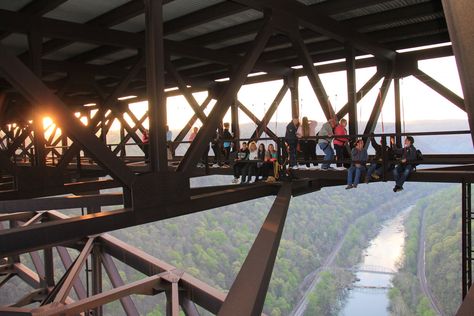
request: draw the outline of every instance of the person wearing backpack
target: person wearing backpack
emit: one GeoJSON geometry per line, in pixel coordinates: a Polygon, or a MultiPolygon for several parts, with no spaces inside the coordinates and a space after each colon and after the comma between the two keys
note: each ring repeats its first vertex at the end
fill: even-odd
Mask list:
{"type": "Polygon", "coordinates": [[[321,170],[330,170],[330,163],[326,161],[331,161],[334,156],[334,151],[332,147],[332,138],[334,134],[333,130],[336,126],[336,118],[332,118],[325,122],[318,133],[319,138],[318,143],[320,148],[325,154],[324,158],[324,162],[322,163],[321,170]]]}
{"type": "Polygon", "coordinates": [[[406,180],[416,166],[417,156],[417,150],[414,146],[414,138],[410,136],[407,136],[404,142],[404,148],[399,148],[394,150],[394,153],[400,156],[401,158],[400,162],[394,167],[393,174],[394,180],[396,184],[392,191],[398,192],[403,190],[403,185],[406,180]]]}
{"type": "Polygon", "coordinates": [[[296,117],[292,119],[292,121],[287,125],[286,130],[285,137],[285,141],[288,145],[289,155],[290,160],[289,161],[289,167],[292,169],[298,169],[297,161],[296,160],[298,139],[297,136],[297,131],[300,124],[299,119],[296,117]]]}

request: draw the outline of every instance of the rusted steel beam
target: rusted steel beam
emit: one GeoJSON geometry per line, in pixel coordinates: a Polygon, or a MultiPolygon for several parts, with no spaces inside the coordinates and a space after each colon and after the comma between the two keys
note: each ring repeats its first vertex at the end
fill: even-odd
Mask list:
{"type": "Polygon", "coordinates": [[[212,137],[230,105],[235,99],[238,91],[245,81],[246,77],[251,71],[273,31],[273,27],[271,23],[271,19],[268,15],[248,52],[244,57],[240,65],[231,76],[229,81],[224,88],[222,93],[218,99],[206,122],[199,132],[177,169],[178,172],[190,173],[195,168],[205,149],[209,140],[212,137]]]}
{"type": "Polygon", "coordinates": [[[236,278],[230,289],[228,294],[218,314],[227,316],[238,315],[261,315],[265,298],[276,258],[290,200],[292,187],[290,183],[285,183],[280,189],[276,198],[236,278]]]}
{"type": "MultiPolygon", "coordinates": [[[[65,247],[59,246],[56,249],[58,253],[62,263],[66,271],[72,266],[73,262],[73,261],[68,251],[65,247]]],[[[87,295],[86,290],[80,278],[78,278],[73,281],[73,287],[76,294],[80,301],[81,300],[88,296],[87,295]]]]}
{"type": "Polygon", "coordinates": [[[64,304],[75,281],[79,274],[80,270],[84,264],[93,248],[94,244],[95,237],[90,237],[85,244],[78,257],[70,269],[68,274],[57,294],[53,301],[56,303],[60,303],[64,304]]]}
{"type": "Polygon", "coordinates": [[[421,70],[417,69],[411,74],[416,78],[423,83],[429,87],[455,105],[461,110],[466,111],[465,103],[464,99],[459,96],[430,76],[421,70]]]}
{"type": "MultiPolygon", "coordinates": [[[[101,254],[102,262],[104,266],[106,272],[114,288],[117,288],[125,285],[114,263],[112,258],[109,254],[102,252],[101,254]]],[[[137,310],[135,305],[130,296],[125,296],[120,298],[120,302],[124,310],[128,316],[134,316],[134,315],[138,316],[139,314],[137,310]]]]}
{"type": "Polygon", "coordinates": [[[56,122],[61,122],[61,127],[74,139],[80,142],[95,158],[109,169],[113,177],[118,179],[127,186],[131,186],[133,181],[134,175],[120,160],[111,153],[105,145],[80,124],[64,103],[56,96],[16,57],[2,47],[0,50],[0,71],[9,82],[27,98],[32,103],[41,106],[39,111],[45,115],[50,115],[54,118],[56,122]]]}
{"type": "Polygon", "coordinates": [[[160,287],[161,279],[161,275],[155,275],[108,291],[101,293],[67,305],[61,304],[45,306],[32,310],[32,316],[39,316],[68,315],[76,315],[86,310],[101,306],[113,301],[120,299],[122,297],[134,294],[147,295],[154,295],[155,289],[160,287]]]}

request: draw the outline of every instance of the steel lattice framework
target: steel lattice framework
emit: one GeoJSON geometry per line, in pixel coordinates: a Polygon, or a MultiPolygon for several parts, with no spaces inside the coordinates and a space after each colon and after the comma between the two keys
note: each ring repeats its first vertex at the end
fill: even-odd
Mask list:
{"type": "MultiPolygon", "coordinates": [[[[374,132],[391,85],[395,88],[396,143],[401,143],[402,125],[400,79],[412,75],[466,113],[471,130],[433,133],[420,131],[414,135],[471,135],[474,142],[474,31],[471,21],[474,5],[470,0],[428,0],[424,1],[388,0],[328,0],[324,1],[268,0],[199,1],[189,0],[132,0],[99,4],[91,0],[80,0],[81,8],[66,0],[31,0],[0,2],[0,276],[0,287],[16,275],[35,289],[13,305],[0,307],[0,315],[101,315],[103,305],[118,299],[127,315],[139,314],[130,295],[167,295],[166,315],[200,315],[196,305],[217,315],[260,315],[262,311],[291,197],[344,183],[344,172],[294,171],[288,180],[247,185],[190,188],[190,178],[214,174],[230,174],[228,169],[195,168],[227,112],[231,112],[233,133],[237,142],[240,138],[239,113],[248,116],[257,126],[250,139],[257,140],[264,134],[277,143],[283,156],[282,140],[268,125],[288,91],[291,96],[292,117],[299,116],[298,78],[307,76],[326,118],[348,116],[350,137],[367,137],[374,132]],[[176,217],[266,196],[275,196],[275,200],[235,281],[227,295],[182,271],[108,235],[108,231],[176,217]],[[417,67],[420,60],[450,56],[455,54],[464,94],[463,99],[417,67]],[[281,79],[282,85],[263,117],[259,118],[236,97],[242,85],[281,79]],[[195,113],[172,142],[166,140],[166,98],[181,94],[195,113]],[[319,75],[337,71],[346,71],[348,102],[336,113],[319,75]],[[380,90],[363,133],[359,135],[357,103],[382,80],[380,90]],[[126,153],[131,143],[145,149],[141,137],[149,120],[149,161],[126,153]],[[141,272],[147,277],[126,285],[118,273],[117,260],[141,272]],[[198,119],[204,125],[182,156],[174,153],[198,119]],[[136,117],[122,97],[134,95],[133,101],[148,100],[148,110],[143,117],[136,117]],[[356,69],[375,66],[377,71],[360,89],[356,90],[356,69]],[[92,293],[87,292],[79,275],[90,258],[92,293]],[[106,137],[116,119],[120,124],[120,142],[112,144],[106,137]],[[60,279],[55,278],[54,254],[60,258],[66,272],[60,279]],[[69,217],[56,210],[82,208],[87,214],[69,217]],[[30,254],[35,272],[20,261],[20,254],[30,254]],[[192,93],[207,90],[208,97],[200,104],[192,93]],[[406,49],[447,42],[444,46],[401,52],[406,49]],[[54,120],[46,137],[43,119],[46,115],[54,120]],[[105,292],[102,287],[105,274],[114,287],[105,292]],[[100,193],[110,188],[121,188],[123,193],[100,193]],[[72,258],[67,248],[79,250],[78,258],[72,258]],[[204,111],[214,99],[215,103],[208,116],[204,111]],[[121,206],[111,212],[105,206],[121,206]],[[26,305],[40,302],[32,309],[26,305]]],[[[469,291],[472,279],[471,214],[471,184],[474,180],[474,154],[429,155],[425,154],[424,164],[443,165],[418,170],[409,181],[462,183],[463,189],[463,294],[466,298],[457,315],[472,315],[474,292],[469,291]]],[[[384,172],[382,181],[391,180],[390,175],[384,172]]]]}

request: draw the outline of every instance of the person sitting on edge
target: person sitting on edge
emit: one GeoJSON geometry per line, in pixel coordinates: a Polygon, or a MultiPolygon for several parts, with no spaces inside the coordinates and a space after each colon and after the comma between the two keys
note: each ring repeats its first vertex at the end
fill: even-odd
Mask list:
{"type": "Polygon", "coordinates": [[[357,187],[359,183],[362,171],[364,171],[366,162],[368,158],[367,150],[364,147],[364,140],[360,139],[356,141],[355,148],[352,149],[351,156],[351,165],[348,170],[347,181],[347,185],[346,189],[358,188],[357,187]],[[355,172],[355,177],[353,176],[355,172]]]}
{"type": "Polygon", "coordinates": [[[191,143],[194,140],[199,130],[199,128],[197,127],[193,127],[193,130],[188,139],[191,143]]]}
{"type": "Polygon", "coordinates": [[[324,123],[319,132],[318,136],[320,136],[318,143],[320,148],[325,154],[324,159],[325,162],[322,163],[321,170],[326,170],[330,169],[330,163],[326,162],[333,159],[334,155],[334,151],[331,144],[332,140],[333,133],[333,129],[336,125],[336,118],[332,118],[327,121],[329,122],[324,123]]]}
{"type": "Polygon", "coordinates": [[[231,146],[233,138],[233,136],[230,132],[230,124],[226,122],[226,123],[223,124],[223,136],[222,134],[223,144],[224,163],[223,167],[228,168],[229,166],[229,157],[231,150],[231,146]]]}
{"type": "Polygon", "coordinates": [[[249,150],[246,142],[242,142],[242,147],[238,150],[237,154],[237,158],[235,159],[235,163],[233,167],[234,178],[232,182],[234,184],[238,183],[240,175],[242,174],[242,171],[246,164],[245,160],[248,160],[249,156],[249,150]]]}
{"type": "Polygon", "coordinates": [[[398,192],[403,190],[403,185],[406,180],[412,171],[414,167],[414,163],[417,159],[417,151],[413,144],[414,144],[414,138],[410,136],[407,136],[404,142],[404,148],[399,148],[394,150],[394,153],[401,156],[400,162],[394,167],[393,174],[394,180],[396,184],[392,191],[398,192]]]}
{"type": "Polygon", "coordinates": [[[296,163],[297,145],[298,140],[297,137],[297,132],[299,124],[299,119],[297,118],[293,118],[291,122],[286,126],[285,140],[288,145],[289,149],[289,167],[293,169],[298,169],[297,162],[296,163]]]}
{"type": "Polygon", "coordinates": [[[316,137],[316,131],[317,121],[309,121],[305,115],[302,120],[302,124],[298,127],[297,134],[298,139],[304,155],[305,165],[306,169],[310,168],[310,162],[312,161],[315,170],[317,165],[316,158],[317,160],[316,153],[316,141],[313,139],[306,139],[309,137],[316,137]]]}
{"type": "MultiPolygon", "coordinates": [[[[383,152],[382,143],[379,145],[373,136],[370,137],[371,144],[375,151],[375,155],[371,162],[366,174],[365,181],[366,185],[370,180],[372,178],[378,180],[382,174],[383,170],[383,152]]],[[[394,137],[390,135],[390,146],[385,146],[384,150],[386,151],[386,158],[387,160],[386,164],[387,168],[386,170],[389,171],[393,169],[393,165],[387,163],[388,161],[392,161],[394,159],[393,148],[394,142],[394,137]]]]}
{"type": "Polygon", "coordinates": [[[265,159],[266,153],[266,149],[264,144],[262,143],[260,143],[258,147],[258,158],[259,162],[257,162],[256,169],[256,177],[255,181],[258,181],[260,177],[263,179],[265,178],[264,171],[264,167],[263,167],[265,159]]]}
{"type": "Polygon", "coordinates": [[[274,147],[273,143],[269,144],[265,154],[263,167],[262,165],[262,174],[264,179],[266,179],[271,176],[271,177],[275,177],[275,173],[274,170],[275,166],[274,164],[278,157],[278,154],[274,147]]]}
{"type": "Polygon", "coordinates": [[[257,178],[257,164],[260,160],[259,159],[259,154],[258,150],[257,145],[256,143],[252,141],[249,145],[249,150],[248,161],[245,165],[242,171],[242,176],[241,183],[251,183],[252,176],[256,176],[254,177],[257,178]]]}
{"type": "MultiPolygon", "coordinates": [[[[346,157],[346,147],[345,147],[349,140],[347,137],[335,137],[334,140],[334,148],[336,153],[336,157],[337,163],[336,165],[337,169],[341,169],[343,170],[345,169],[342,162],[346,157]]],[[[347,120],[345,119],[341,119],[338,124],[334,129],[334,136],[338,136],[342,135],[343,136],[347,135],[347,130],[346,128],[347,124],[347,120]]]]}

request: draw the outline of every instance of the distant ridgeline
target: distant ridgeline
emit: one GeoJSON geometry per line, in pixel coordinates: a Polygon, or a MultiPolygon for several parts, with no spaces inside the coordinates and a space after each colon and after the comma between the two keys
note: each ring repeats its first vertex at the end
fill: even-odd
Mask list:
{"type": "Polygon", "coordinates": [[[426,276],[430,290],[439,307],[445,315],[455,315],[461,301],[461,207],[460,203],[461,191],[459,186],[454,186],[421,199],[405,222],[407,234],[404,260],[399,273],[394,277],[394,288],[390,293],[392,315],[409,315],[424,316],[437,315],[430,307],[429,299],[422,293],[417,276],[417,262],[420,231],[421,216],[423,209],[425,213],[425,238],[426,276]]]}

